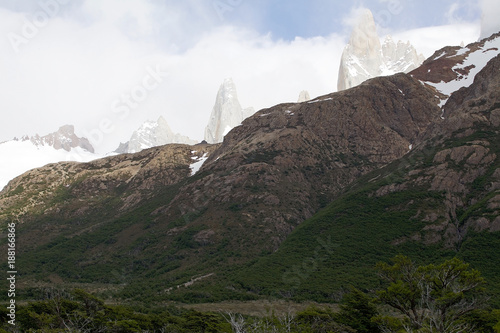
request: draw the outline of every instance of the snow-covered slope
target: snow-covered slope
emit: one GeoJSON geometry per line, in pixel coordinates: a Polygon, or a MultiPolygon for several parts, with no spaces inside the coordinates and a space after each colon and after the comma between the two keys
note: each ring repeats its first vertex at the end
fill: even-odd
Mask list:
{"type": "Polygon", "coordinates": [[[395,43],[389,35],[381,45],[379,36],[377,35],[375,22],[372,14],[370,10],[366,9],[359,19],[358,24],[354,27],[348,44],[345,48],[342,55],[337,84],[338,91],[344,90],[358,85],[370,78],[385,75],[391,75],[400,72],[408,72],[418,67],[424,60],[423,55],[419,55],[415,49],[409,42],[405,43],[401,42],[395,43]]]}
{"type": "Polygon", "coordinates": [[[499,54],[500,46],[500,36],[494,39],[486,42],[476,50],[472,50],[467,47],[458,50],[457,55],[465,54],[464,60],[460,63],[457,63],[454,67],[450,68],[459,75],[456,78],[448,82],[442,81],[438,83],[428,82],[432,85],[439,91],[448,97],[454,92],[463,87],[468,87],[472,84],[477,73],[481,71],[492,58],[499,54]]]}
{"type": "Polygon", "coordinates": [[[204,138],[210,144],[222,142],[224,137],[230,130],[239,125],[246,118],[254,114],[255,110],[252,108],[243,109],[240,104],[237,95],[236,87],[232,79],[229,78],[224,80],[223,84],[220,86],[212,112],[207,126],[206,126],[204,138]]]}
{"type": "Polygon", "coordinates": [[[470,44],[465,47],[447,47],[440,50],[424,62],[424,64],[410,74],[424,83],[435,88],[440,101],[440,106],[444,107],[450,96],[461,88],[470,86],[473,82],[476,76],[486,65],[490,60],[500,54],[500,32],[486,39],[484,39],[479,42],[470,44]]]}
{"type": "Polygon", "coordinates": [[[134,153],[149,148],[173,143],[188,144],[196,144],[197,142],[186,136],[173,132],[164,118],[160,116],[157,121],[147,121],[141,125],[138,130],[134,131],[130,139],[127,143],[121,143],[117,150],[114,151],[117,153],[134,153]]]}
{"type": "Polygon", "coordinates": [[[74,132],[74,127],[70,125],[60,127],[58,131],[44,136],[35,135],[30,137],[26,135],[20,139],[15,138],[13,140],[0,143],[0,175],[0,191],[12,179],[31,169],[43,166],[47,164],[63,161],[73,161],[86,162],[102,157],[93,153],[94,149],[87,139],[77,137],[74,132]]]}

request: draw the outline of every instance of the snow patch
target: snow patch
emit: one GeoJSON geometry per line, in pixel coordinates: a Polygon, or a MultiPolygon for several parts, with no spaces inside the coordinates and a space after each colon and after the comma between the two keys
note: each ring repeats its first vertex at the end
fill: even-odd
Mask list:
{"type": "Polygon", "coordinates": [[[459,56],[465,54],[470,51],[470,49],[465,47],[461,49],[456,53],[456,56],[459,56]]]}
{"type": "Polygon", "coordinates": [[[446,53],[444,50],[440,55],[435,58],[435,60],[439,59],[446,55],[446,53]]]}
{"type": "Polygon", "coordinates": [[[192,159],[196,159],[197,161],[191,164],[190,163],[191,175],[192,176],[198,172],[204,163],[208,158],[208,154],[207,153],[203,153],[205,154],[201,157],[196,157],[198,156],[191,157],[192,159]]]}

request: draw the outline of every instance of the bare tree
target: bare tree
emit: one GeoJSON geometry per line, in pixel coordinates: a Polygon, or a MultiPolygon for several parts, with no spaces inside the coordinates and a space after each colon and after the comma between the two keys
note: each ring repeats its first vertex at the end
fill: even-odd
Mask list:
{"type": "Polygon", "coordinates": [[[241,314],[238,314],[238,315],[228,311],[229,312],[226,312],[227,316],[222,313],[221,313],[225,320],[230,324],[232,329],[234,333],[246,333],[245,327],[247,326],[245,320],[241,314]]]}

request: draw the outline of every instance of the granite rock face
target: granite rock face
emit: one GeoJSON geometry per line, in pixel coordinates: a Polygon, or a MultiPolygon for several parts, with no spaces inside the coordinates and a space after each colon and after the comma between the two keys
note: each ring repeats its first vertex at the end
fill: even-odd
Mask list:
{"type": "Polygon", "coordinates": [[[309,93],[309,92],[304,90],[300,92],[299,97],[297,103],[307,102],[307,101],[311,100],[309,93]]]}
{"type": "Polygon", "coordinates": [[[253,108],[242,108],[238,99],[236,87],[232,79],[228,78],[221,85],[217,94],[216,100],[210,116],[209,122],[205,130],[205,141],[212,144],[222,142],[224,137],[230,130],[239,125],[240,125],[243,120],[256,112],[253,108]]]}
{"type": "Polygon", "coordinates": [[[395,74],[401,72],[408,72],[418,67],[424,60],[423,55],[419,55],[413,46],[409,43],[404,43],[400,41],[395,43],[389,35],[381,45],[379,36],[377,35],[375,22],[372,14],[370,10],[366,9],[360,17],[357,25],[353,28],[348,45],[344,49],[339,70],[337,90],[341,91],[358,85],[370,78],[395,74]]]}

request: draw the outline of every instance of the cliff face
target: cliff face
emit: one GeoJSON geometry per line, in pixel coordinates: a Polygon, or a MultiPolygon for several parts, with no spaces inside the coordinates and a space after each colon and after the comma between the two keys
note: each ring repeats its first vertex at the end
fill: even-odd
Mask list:
{"type": "Polygon", "coordinates": [[[212,144],[222,142],[225,136],[230,130],[239,125],[240,125],[243,120],[256,112],[253,108],[242,108],[238,99],[236,87],[232,79],[226,79],[221,85],[217,94],[216,100],[207,126],[205,130],[205,141],[212,144]]]}
{"type": "Polygon", "coordinates": [[[500,138],[499,134],[500,118],[500,55],[496,55],[475,77],[472,84],[453,93],[444,106],[445,118],[440,124],[434,124],[429,127],[425,136],[443,148],[434,155],[432,167],[413,171],[414,175],[419,176],[415,181],[427,185],[431,191],[444,191],[446,195],[443,205],[443,219],[441,226],[445,232],[436,234],[434,239],[444,239],[451,245],[460,246],[469,231],[500,231],[500,138]]]}

